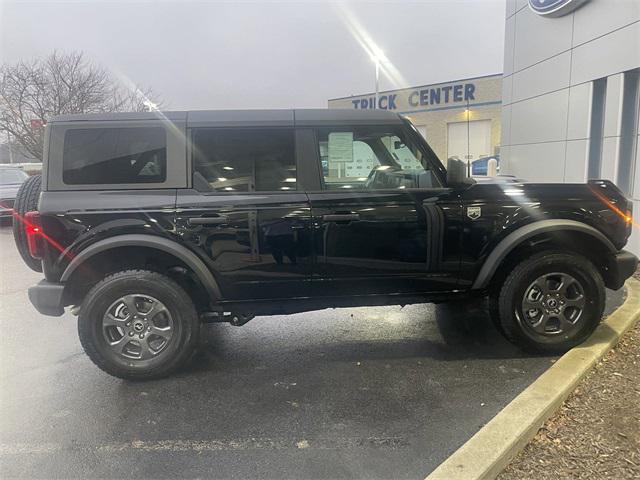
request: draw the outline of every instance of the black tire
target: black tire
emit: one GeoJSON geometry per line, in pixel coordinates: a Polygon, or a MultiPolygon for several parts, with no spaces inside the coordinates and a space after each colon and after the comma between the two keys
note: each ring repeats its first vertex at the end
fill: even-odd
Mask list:
{"type": "Polygon", "coordinates": [[[19,253],[28,267],[37,272],[42,272],[42,265],[41,260],[35,259],[30,255],[26,238],[25,226],[22,220],[25,213],[37,210],[39,196],[41,189],[41,175],[34,175],[27,179],[21,186],[16,195],[14,206],[13,233],[15,242],[19,253]]]}
{"type": "Polygon", "coordinates": [[[585,341],[592,333],[601,321],[605,303],[605,287],[600,273],[590,261],[579,255],[559,251],[536,254],[516,266],[506,279],[501,289],[498,301],[499,315],[499,324],[505,337],[525,351],[539,353],[563,353],[585,341]],[[543,283],[550,290],[536,298],[541,289],[536,286],[543,283]],[[560,281],[568,290],[565,295],[560,287],[560,281]],[[532,303],[540,308],[531,308],[532,303]],[[572,306],[578,304],[582,307],[572,306]]]}
{"type": "Polygon", "coordinates": [[[498,332],[505,336],[505,333],[500,320],[499,295],[499,291],[498,294],[490,294],[487,299],[487,309],[492,323],[498,332]]]}
{"type": "MultiPolygon", "coordinates": [[[[110,275],[94,286],[86,296],[80,310],[78,321],[79,338],[86,353],[99,368],[113,376],[129,380],[144,380],[160,378],[169,375],[185,363],[192,355],[199,339],[200,322],[192,300],[189,296],[176,282],[161,274],[143,270],[127,270],[110,275]],[[158,355],[149,359],[138,359],[127,357],[132,352],[118,353],[109,344],[107,333],[119,334],[119,330],[104,326],[103,319],[112,306],[125,296],[130,295],[157,300],[166,310],[172,323],[172,335],[158,355]]],[[[142,345],[137,339],[139,331],[134,332],[132,327],[127,327],[134,336],[127,341],[127,331],[123,325],[122,343],[128,342],[125,348],[135,350],[137,342],[142,353],[142,345]]],[[[125,306],[125,319],[139,318],[129,315],[125,306]]],[[[151,342],[151,332],[145,342],[151,342]]],[[[142,333],[146,333],[143,326],[142,333]]]]}

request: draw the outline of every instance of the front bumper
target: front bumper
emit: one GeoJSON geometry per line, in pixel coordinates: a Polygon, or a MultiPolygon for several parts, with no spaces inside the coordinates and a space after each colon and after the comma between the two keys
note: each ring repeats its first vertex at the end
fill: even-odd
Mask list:
{"type": "Polygon", "coordinates": [[[64,312],[63,300],[64,284],[52,283],[44,280],[28,289],[28,295],[29,299],[38,312],[44,315],[53,316],[61,316],[64,312]]]}
{"type": "Polygon", "coordinates": [[[633,275],[637,268],[638,264],[638,258],[632,253],[626,250],[622,250],[611,256],[607,264],[607,271],[605,277],[605,285],[611,289],[616,290],[622,287],[627,279],[633,275]]]}

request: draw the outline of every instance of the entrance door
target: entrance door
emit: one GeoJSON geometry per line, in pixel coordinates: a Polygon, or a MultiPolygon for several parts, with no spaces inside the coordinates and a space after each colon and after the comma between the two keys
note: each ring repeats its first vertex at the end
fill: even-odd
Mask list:
{"type": "Polygon", "coordinates": [[[309,201],[305,193],[297,190],[297,171],[294,149],[294,132],[292,128],[196,128],[191,130],[192,146],[193,190],[178,190],[177,231],[210,266],[219,284],[225,300],[289,298],[309,295],[312,257],[312,245],[309,201]]]}
{"type": "Polygon", "coordinates": [[[491,144],[491,120],[477,120],[479,121],[460,122],[448,123],[447,152],[447,158],[457,157],[461,160],[467,160],[471,161],[492,155],[491,144]]]}
{"type": "Polygon", "coordinates": [[[460,230],[457,225],[460,211],[460,202],[457,195],[442,186],[437,176],[430,168],[426,150],[420,148],[421,137],[403,125],[341,128],[317,128],[316,133],[322,168],[322,192],[309,193],[315,230],[314,241],[317,263],[314,273],[313,290],[315,295],[390,294],[441,291],[455,288],[458,267],[460,230]]]}

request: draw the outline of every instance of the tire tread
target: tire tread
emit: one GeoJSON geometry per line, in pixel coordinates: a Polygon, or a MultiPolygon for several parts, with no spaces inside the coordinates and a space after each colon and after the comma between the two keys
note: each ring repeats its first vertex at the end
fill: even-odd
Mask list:
{"type": "Polygon", "coordinates": [[[601,319],[605,301],[604,284],[601,274],[589,260],[577,254],[561,251],[548,251],[539,253],[519,263],[506,278],[500,290],[497,300],[494,304],[494,309],[498,317],[496,321],[498,328],[508,341],[531,353],[562,353],[585,340],[596,329],[597,324],[591,325],[578,339],[566,344],[550,345],[536,344],[531,340],[525,339],[520,333],[520,328],[510,309],[511,296],[519,283],[524,279],[530,269],[535,267],[542,263],[552,264],[557,263],[572,264],[573,267],[584,270],[586,274],[594,280],[598,293],[597,303],[599,311],[595,314],[601,319]]]}
{"type": "Polygon", "coordinates": [[[191,357],[198,342],[200,322],[192,300],[180,285],[168,277],[156,272],[140,269],[131,269],[117,272],[109,275],[92,287],[85,298],[78,321],[78,332],[81,343],[86,353],[94,364],[107,373],[113,376],[128,380],[148,380],[161,378],[169,375],[184,365],[191,357]],[[190,324],[188,330],[188,337],[183,346],[177,353],[173,359],[143,372],[125,368],[114,364],[105,358],[92,340],[92,321],[82,316],[82,310],[87,302],[91,301],[108,284],[132,278],[160,283],[171,287],[185,305],[180,306],[181,313],[190,324]]]}
{"type": "Polygon", "coordinates": [[[20,218],[13,218],[13,233],[16,246],[20,255],[29,268],[37,272],[42,272],[42,263],[39,259],[35,259],[30,255],[26,239],[26,233],[24,224],[20,219],[28,212],[37,210],[39,195],[41,191],[41,175],[34,175],[26,180],[20,187],[16,195],[14,206],[14,210],[20,218]]]}

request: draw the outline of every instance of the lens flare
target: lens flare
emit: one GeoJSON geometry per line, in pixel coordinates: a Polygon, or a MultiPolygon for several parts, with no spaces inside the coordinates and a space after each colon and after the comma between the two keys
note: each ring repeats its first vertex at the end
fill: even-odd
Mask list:
{"type": "Polygon", "coordinates": [[[332,7],[349,32],[372,60],[378,64],[380,69],[385,76],[392,84],[395,89],[408,87],[408,83],[398,70],[386,56],[382,50],[363,26],[359,20],[346,4],[342,3],[334,3],[332,7]]]}

